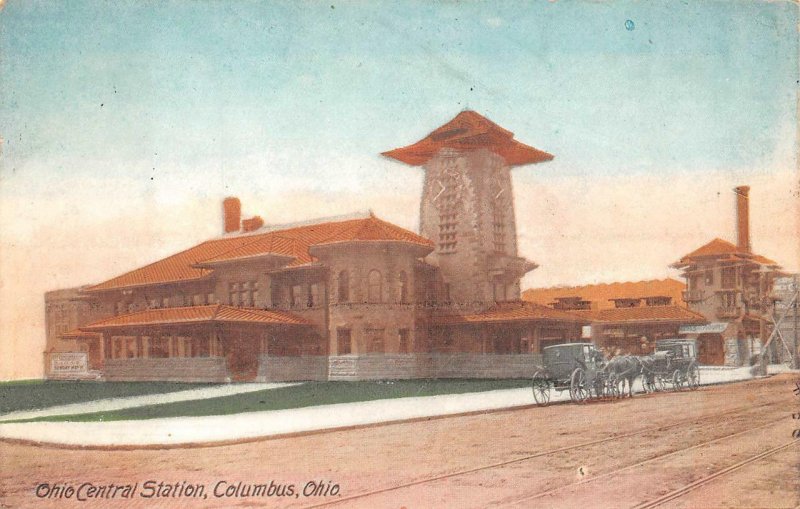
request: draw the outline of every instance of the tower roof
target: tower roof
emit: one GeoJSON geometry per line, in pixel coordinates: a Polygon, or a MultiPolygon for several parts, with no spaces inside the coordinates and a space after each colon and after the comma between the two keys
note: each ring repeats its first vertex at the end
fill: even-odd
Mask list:
{"type": "Polygon", "coordinates": [[[384,152],[383,155],[414,166],[424,164],[443,148],[450,148],[462,150],[488,149],[502,157],[509,166],[533,164],[552,160],[554,156],[550,154],[519,142],[513,139],[514,134],[472,110],[466,110],[461,112],[453,119],[435,130],[423,139],[411,145],[384,152]]]}
{"type": "Polygon", "coordinates": [[[763,256],[741,250],[739,247],[727,241],[716,238],[692,252],[683,256],[679,261],[671,265],[674,268],[682,268],[687,267],[700,260],[715,260],[726,259],[732,261],[748,261],[775,268],[780,267],[776,262],[763,256]]]}

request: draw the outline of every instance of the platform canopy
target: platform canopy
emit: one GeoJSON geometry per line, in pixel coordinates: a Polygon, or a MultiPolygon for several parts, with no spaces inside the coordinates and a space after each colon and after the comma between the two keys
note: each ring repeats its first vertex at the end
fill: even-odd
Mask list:
{"type": "Polygon", "coordinates": [[[519,142],[513,139],[514,134],[472,110],[466,110],[461,112],[453,119],[435,130],[423,139],[411,145],[381,153],[385,156],[415,166],[423,165],[440,151],[445,148],[464,150],[488,149],[502,157],[508,166],[515,166],[539,163],[551,160],[555,157],[548,153],[519,142]]]}

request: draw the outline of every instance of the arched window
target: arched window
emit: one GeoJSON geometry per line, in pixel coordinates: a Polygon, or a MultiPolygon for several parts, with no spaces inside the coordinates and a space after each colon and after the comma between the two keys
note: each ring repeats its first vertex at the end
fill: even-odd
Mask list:
{"type": "Polygon", "coordinates": [[[345,269],[339,273],[338,282],[338,302],[348,302],[350,299],[350,293],[349,274],[345,269]]]}
{"type": "Polygon", "coordinates": [[[400,303],[408,303],[408,280],[407,275],[405,271],[400,271],[398,279],[398,294],[400,303]]]}
{"type": "Polygon", "coordinates": [[[376,270],[371,270],[368,276],[368,302],[373,303],[380,303],[382,299],[382,288],[381,273],[376,270]]]}

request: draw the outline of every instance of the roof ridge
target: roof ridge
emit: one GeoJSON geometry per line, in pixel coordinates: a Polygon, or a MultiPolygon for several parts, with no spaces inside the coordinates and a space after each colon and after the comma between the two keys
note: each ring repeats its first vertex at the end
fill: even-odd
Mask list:
{"type": "Polygon", "coordinates": [[[369,215],[368,211],[355,211],[349,213],[308,219],[294,222],[279,224],[266,224],[260,228],[250,232],[236,232],[218,237],[214,240],[253,236],[290,231],[300,229],[305,227],[331,223],[336,223],[350,221],[360,219],[365,219],[369,215]]]}

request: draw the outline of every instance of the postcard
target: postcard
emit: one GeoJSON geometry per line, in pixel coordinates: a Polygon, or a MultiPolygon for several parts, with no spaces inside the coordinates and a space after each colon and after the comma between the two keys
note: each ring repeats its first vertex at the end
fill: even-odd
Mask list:
{"type": "Polygon", "coordinates": [[[800,499],[800,178],[798,162],[798,3],[792,2],[649,1],[368,2],[8,0],[0,8],[0,507],[245,507],[486,508],[798,507],[800,499]]]}

